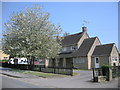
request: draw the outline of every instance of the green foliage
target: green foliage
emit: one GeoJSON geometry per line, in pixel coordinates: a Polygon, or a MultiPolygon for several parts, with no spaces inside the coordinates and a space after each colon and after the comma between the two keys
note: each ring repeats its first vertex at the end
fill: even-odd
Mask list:
{"type": "Polygon", "coordinates": [[[4,63],[10,61],[8,60],[0,60],[0,62],[4,63]]]}
{"type": "Polygon", "coordinates": [[[103,76],[106,76],[106,80],[109,80],[109,76],[110,72],[109,74],[109,69],[113,67],[110,65],[106,65],[105,63],[102,67],[102,70],[103,76]]]}
{"type": "Polygon", "coordinates": [[[113,66],[104,64],[103,66],[102,64],[102,68],[113,68],[111,67],[113,66]]]}
{"type": "MultiPolygon", "coordinates": [[[[11,71],[17,72],[25,74],[35,75],[40,77],[47,78],[57,78],[62,77],[60,78],[65,77],[71,77],[71,76],[59,74],[49,73],[40,72],[36,71],[24,70],[15,69],[11,69],[11,71]]],[[[73,76],[80,75],[78,73],[74,72],[73,75],[73,76]]]]}
{"type": "Polygon", "coordinates": [[[50,73],[46,73],[33,71],[28,71],[30,72],[24,72],[24,74],[29,74],[34,75],[45,78],[54,78],[63,77],[67,77],[67,75],[54,74],[50,73]]]}
{"type": "Polygon", "coordinates": [[[6,23],[5,24],[6,30],[3,35],[3,41],[2,39],[3,44],[3,48],[4,53],[8,54],[12,56],[17,56],[21,57],[26,56],[24,57],[31,56],[42,58],[52,58],[56,57],[59,52],[61,47],[60,42],[58,42],[58,40],[61,41],[61,37],[59,36],[61,32],[61,30],[60,25],[57,26],[53,24],[49,21],[50,14],[47,12],[45,12],[43,11],[41,6],[36,5],[31,8],[28,8],[24,11],[20,11],[19,13],[15,13],[11,16],[10,20],[6,23]]]}

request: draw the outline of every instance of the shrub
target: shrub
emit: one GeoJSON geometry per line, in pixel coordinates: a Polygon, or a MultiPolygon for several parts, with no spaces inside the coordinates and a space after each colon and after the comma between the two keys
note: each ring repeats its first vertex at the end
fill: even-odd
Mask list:
{"type": "Polygon", "coordinates": [[[113,66],[104,64],[103,63],[102,68],[113,68],[111,67],[113,66]]]}
{"type": "Polygon", "coordinates": [[[104,65],[103,64],[102,69],[103,76],[106,76],[106,79],[109,80],[109,69],[113,67],[110,65],[104,65]]]}
{"type": "Polygon", "coordinates": [[[0,60],[0,63],[6,63],[10,60],[0,60]]]}

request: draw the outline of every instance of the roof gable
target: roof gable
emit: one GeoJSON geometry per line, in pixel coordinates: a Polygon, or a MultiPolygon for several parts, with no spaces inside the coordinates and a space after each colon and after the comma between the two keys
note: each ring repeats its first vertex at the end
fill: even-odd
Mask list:
{"type": "Polygon", "coordinates": [[[85,39],[77,51],[73,53],[73,56],[76,56],[74,57],[79,56],[87,56],[91,48],[94,43],[94,41],[95,41],[97,37],[93,37],[95,38],[89,38],[85,39]]]}
{"type": "Polygon", "coordinates": [[[114,44],[112,49],[111,54],[116,54],[116,52],[119,56],[119,52],[115,44],[114,44]]]}

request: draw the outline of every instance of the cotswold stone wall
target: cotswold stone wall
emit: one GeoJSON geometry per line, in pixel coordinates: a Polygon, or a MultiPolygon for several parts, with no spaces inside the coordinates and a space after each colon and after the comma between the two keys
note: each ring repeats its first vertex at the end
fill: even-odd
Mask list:
{"type": "MultiPolygon", "coordinates": [[[[98,56],[99,60],[99,65],[100,67],[105,64],[108,65],[109,63],[109,56],[98,56]]],[[[95,68],[95,58],[97,57],[92,57],[91,64],[92,68],[95,68]]]]}
{"type": "Polygon", "coordinates": [[[78,58],[73,58],[73,66],[74,68],[83,69],[88,69],[88,58],[86,57],[76,57],[78,58]]]}

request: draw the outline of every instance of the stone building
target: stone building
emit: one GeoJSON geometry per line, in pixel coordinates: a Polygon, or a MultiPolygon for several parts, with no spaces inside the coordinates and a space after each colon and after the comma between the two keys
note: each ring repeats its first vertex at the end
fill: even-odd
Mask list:
{"type": "Polygon", "coordinates": [[[0,50],[0,60],[8,60],[9,59],[9,55],[8,55],[2,52],[4,51],[0,50]]]}
{"type": "Polygon", "coordinates": [[[99,67],[100,67],[104,64],[116,65],[117,66],[119,62],[117,61],[119,61],[119,57],[118,53],[119,53],[115,45],[111,44],[105,45],[102,45],[98,37],[89,37],[88,32],[87,34],[87,29],[86,27],[82,27],[82,32],[66,36],[64,38],[62,41],[62,48],[57,59],[51,60],[49,62],[49,66],[62,67],[67,68],[74,67],[72,68],[88,69],[92,69],[93,67],[97,68],[97,66],[95,62],[98,59],[95,57],[99,57],[99,61],[102,63],[99,63],[99,67]],[[109,54],[109,56],[105,56],[105,54],[102,59],[101,54],[102,54],[106,53],[104,51],[109,54]],[[115,58],[116,62],[114,60],[113,62],[113,57],[115,58]],[[113,49],[111,50],[113,51],[109,51],[109,49],[113,49]],[[109,45],[110,45],[112,47],[110,48],[109,45]],[[108,62],[110,63],[105,63],[108,62]],[[106,58],[108,59],[105,59],[106,58]]]}
{"type": "Polygon", "coordinates": [[[96,47],[92,55],[92,60],[91,64],[92,62],[92,67],[100,68],[101,66],[105,64],[105,65],[118,66],[119,64],[119,54],[117,49],[114,43],[110,43],[112,44],[108,44],[100,45],[96,46],[96,47]]]}

